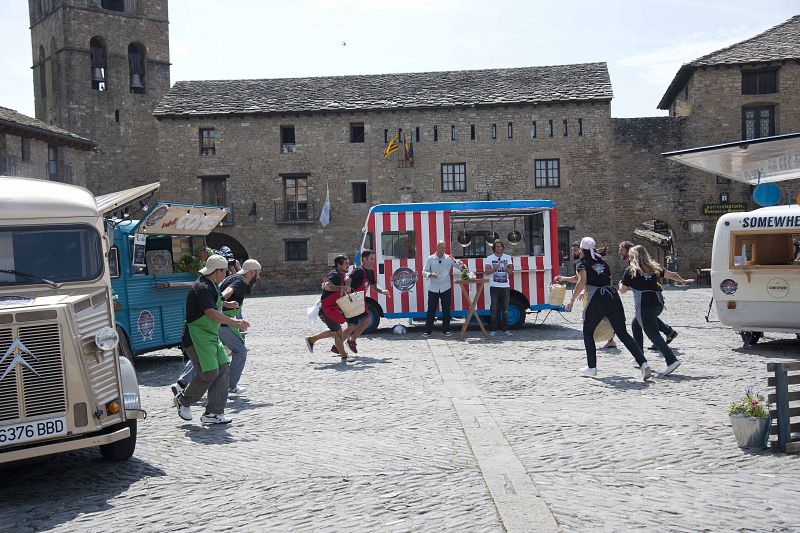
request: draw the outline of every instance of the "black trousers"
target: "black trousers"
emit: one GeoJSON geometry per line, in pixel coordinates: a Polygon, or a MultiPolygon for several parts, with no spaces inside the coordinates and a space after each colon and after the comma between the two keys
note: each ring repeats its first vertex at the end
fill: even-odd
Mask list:
{"type": "Polygon", "coordinates": [[[432,333],[433,324],[435,319],[435,314],[441,301],[442,321],[442,332],[446,334],[449,330],[451,305],[451,298],[452,288],[448,290],[440,293],[428,291],[428,297],[427,310],[425,332],[432,333]]]}
{"type": "Polygon", "coordinates": [[[596,293],[592,298],[586,310],[583,325],[583,331],[584,343],[587,354],[587,367],[596,369],[596,348],[594,338],[594,331],[603,318],[608,318],[616,336],[620,339],[633,356],[639,366],[647,362],[642,350],[627,331],[624,310],[619,296],[615,290],[612,295],[607,295],[596,293]]]}
{"type": "Polygon", "coordinates": [[[506,287],[491,287],[490,290],[491,303],[490,308],[490,322],[492,331],[506,331],[508,330],[508,314],[510,294],[510,288],[506,287]]]}
{"type": "Polygon", "coordinates": [[[677,359],[659,332],[661,330],[658,323],[665,324],[658,319],[658,317],[664,309],[663,305],[643,307],[640,312],[642,324],[639,324],[638,318],[634,318],[632,322],[632,328],[633,336],[639,348],[643,350],[643,331],[664,356],[667,364],[672,364],[677,359]]]}

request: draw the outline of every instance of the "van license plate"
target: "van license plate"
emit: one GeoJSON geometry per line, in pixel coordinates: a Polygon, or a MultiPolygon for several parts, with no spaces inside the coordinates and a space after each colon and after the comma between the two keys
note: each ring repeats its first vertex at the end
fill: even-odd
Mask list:
{"type": "Polygon", "coordinates": [[[0,447],[19,444],[67,434],[66,416],[57,417],[10,425],[0,426],[0,447]]]}

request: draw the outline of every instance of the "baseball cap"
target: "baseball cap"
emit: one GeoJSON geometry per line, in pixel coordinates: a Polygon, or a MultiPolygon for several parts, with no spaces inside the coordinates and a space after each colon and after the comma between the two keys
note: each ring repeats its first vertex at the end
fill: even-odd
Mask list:
{"type": "Polygon", "coordinates": [[[203,275],[207,275],[212,273],[217,270],[222,269],[227,269],[228,265],[227,260],[223,256],[215,254],[210,256],[206,261],[206,266],[198,271],[203,275]]]}
{"type": "Polygon", "coordinates": [[[253,259],[248,259],[242,264],[240,272],[244,273],[255,270],[261,270],[262,268],[261,264],[257,260],[253,259]]]}

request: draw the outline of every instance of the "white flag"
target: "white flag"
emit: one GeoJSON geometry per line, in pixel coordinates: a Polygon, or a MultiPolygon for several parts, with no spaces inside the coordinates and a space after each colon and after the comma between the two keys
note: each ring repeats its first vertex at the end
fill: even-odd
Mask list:
{"type": "Polygon", "coordinates": [[[323,227],[327,226],[330,221],[330,213],[331,205],[330,207],[329,187],[326,183],[326,199],[321,212],[319,221],[323,227]]]}

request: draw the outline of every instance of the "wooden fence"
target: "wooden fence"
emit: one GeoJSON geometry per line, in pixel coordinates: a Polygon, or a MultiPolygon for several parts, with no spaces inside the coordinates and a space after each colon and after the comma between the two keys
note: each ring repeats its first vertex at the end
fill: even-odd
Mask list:
{"type": "Polygon", "coordinates": [[[774,372],[774,377],[768,377],[768,387],[774,387],[775,392],[768,395],[768,401],[773,407],[770,412],[773,423],[770,429],[771,435],[777,436],[777,440],[771,440],[770,444],[773,451],[789,453],[800,453],[800,387],[795,387],[795,390],[790,391],[790,385],[800,385],[800,362],[790,362],[788,363],[770,363],[766,366],[769,372],[774,372]],[[796,421],[792,422],[793,417],[796,421]]]}

